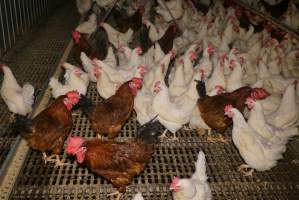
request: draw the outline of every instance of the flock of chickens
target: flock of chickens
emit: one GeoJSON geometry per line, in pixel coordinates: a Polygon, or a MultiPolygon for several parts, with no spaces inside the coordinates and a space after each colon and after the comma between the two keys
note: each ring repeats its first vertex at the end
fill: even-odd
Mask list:
{"type": "MultiPolygon", "coordinates": [[[[79,67],[68,63],[60,63],[65,70],[64,84],[54,77],[50,78],[49,84],[54,100],[47,108],[31,119],[26,115],[31,113],[34,100],[34,87],[27,82],[22,88],[17,82],[8,66],[1,65],[4,75],[0,94],[15,118],[10,128],[22,134],[31,148],[42,152],[45,162],[55,162],[58,166],[66,163],[58,157],[64,150],[68,154],[75,156],[79,164],[85,164],[93,172],[110,181],[118,190],[114,195],[119,199],[134,177],[142,172],[150,160],[159,139],[167,137],[168,130],[174,135],[171,139],[180,140],[174,134],[181,129],[208,130],[210,140],[226,141],[221,135],[232,124],[232,140],[246,164],[238,168],[246,176],[252,175],[253,170],[262,171],[271,169],[283,156],[288,140],[293,136],[298,135],[299,109],[299,88],[296,83],[299,78],[298,58],[299,54],[299,42],[289,34],[279,35],[268,25],[262,28],[257,24],[262,21],[257,16],[244,20],[249,13],[231,2],[188,1],[178,0],[163,1],[159,0],[143,4],[131,4],[120,9],[113,8],[108,19],[114,19],[113,23],[99,22],[96,15],[89,12],[94,4],[107,9],[114,1],[95,1],[77,0],[78,11],[82,14],[90,14],[88,20],[80,24],[72,34],[74,43],[73,56],[79,67]],[[92,130],[101,136],[95,139],[85,140],[78,136],[69,136],[73,126],[72,109],[81,108],[90,121],[92,130]],[[137,120],[141,125],[137,132],[136,137],[123,142],[113,141],[134,110],[137,115],[137,120]],[[97,103],[86,97],[89,82],[96,82],[98,94],[104,99],[97,103]],[[90,44],[87,37],[94,34],[96,47],[90,44]],[[53,152],[53,156],[48,156],[46,152],[53,152]],[[161,134],[161,127],[166,130],[161,134]],[[220,134],[219,138],[211,135],[220,134]],[[108,140],[101,137],[106,135],[108,140]],[[171,14],[166,10],[170,8],[171,14]]],[[[199,152],[195,172],[190,179],[173,178],[170,188],[173,192],[173,199],[211,199],[211,192],[207,180],[204,152],[199,152]]],[[[139,192],[134,199],[143,199],[139,192]]]]}

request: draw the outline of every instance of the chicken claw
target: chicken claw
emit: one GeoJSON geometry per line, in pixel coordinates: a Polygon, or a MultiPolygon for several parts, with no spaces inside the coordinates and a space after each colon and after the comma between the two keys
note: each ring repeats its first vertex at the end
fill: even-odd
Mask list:
{"type": "Polygon", "coordinates": [[[214,143],[219,142],[226,143],[224,144],[229,144],[228,140],[223,137],[224,136],[220,134],[219,136],[215,136],[209,135],[207,137],[207,141],[210,142],[214,143]]]}
{"type": "Polygon", "coordinates": [[[124,193],[121,193],[118,191],[111,193],[106,196],[109,197],[115,197],[114,200],[120,200],[122,198],[123,194],[124,193]]]}
{"type": "Polygon", "coordinates": [[[196,129],[196,133],[197,132],[199,136],[201,136],[205,135],[205,129],[196,129]]]}
{"type": "Polygon", "coordinates": [[[65,163],[65,159],[60,159],[59,155],[55,155],[47,156],[45,152],[43,152],[43,161],[44,159],[46,165],[47,162],[51,162],[55,163],[55,167],[68,165],[68,163],[65,163]],[[53,158],[54,157],[56,158],[53,158]]]}
{"type": "Polygon", "coordinates": [[[238,167],[238,171],[242,173],[244,177],[245,176],[249,176],[252,177],[254,170],[255,169],[252,169],[249,165],[245,164],[243,164],[238,167]]]}
{"type": "Polygon", "coordinates": [[[171,138],[166,135],[168,131],[166,128],[165,130],[159,138],[162,140],[166,139],[169,140],[174,141],[178,141],[179,140],[176,136],[174,132],[173,137],[171,137],[171,138]]]}
{"type": "Polygon", "coordinates": [[[188,125],[184,125],[183,128],[183,130],[189,131],[194,130],[188,125]]]}

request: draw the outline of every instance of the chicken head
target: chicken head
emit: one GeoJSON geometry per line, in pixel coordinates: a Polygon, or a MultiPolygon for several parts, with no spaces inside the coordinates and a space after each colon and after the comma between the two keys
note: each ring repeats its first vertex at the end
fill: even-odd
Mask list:
{"type": "Polygon", "coordinates": [[[66,98],[64,98],[63,102],[67,109],[70,110],[72,109],[74,105],[75,105],[79,102],[80,96],[80,94],[76,91],[71,91],[67,93],[66,94],[66,98]]]}
{"type": "Polygon", "coordinates": [[[72,34],[73,39],[76,44],[78,44],[80,42],[81,34],[77,31],[73,31],[72,34]]]}
{"type": "Polygon", "coordinates": [[[247,104],[248,109],[250,109],[250,110],[254,107],[255,103],[255,101],[252,97],[248,97],[245,102],[246,106],[247,104]]]}
{"type": "Polygon", "coordinates": [[[225,116],[226,114],[229,118],[233,118],[234,114],[235,113],[231,110],[233,109],[232,105],[228,104],[230,105],[226,105],[224,108],[225,116]]]}
{"type": "Polygon", "coordinates": [[[84,147],[84,143],[85,143],[84,139],[78,136],[72,136],[74,137],[70,137],[67,141],[67,145],[65,150],[67,154],[76,155],[76,158],[78,163],[82,163],[83,162],[85,157],[86,147],[84,147]]]}
{"type": "Polygon", "coordinates": [[[173,177],[172,182],[170,186],[170,190],[172,190],[176,192],[178,192],[180,190],[179,181],[180,179],[177,177],[173,177]]]}

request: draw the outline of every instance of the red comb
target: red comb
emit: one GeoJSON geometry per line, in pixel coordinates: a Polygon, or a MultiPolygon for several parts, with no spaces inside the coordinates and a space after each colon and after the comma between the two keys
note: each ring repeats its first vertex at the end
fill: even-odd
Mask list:
{"type": "Polygon", "coordinates": [[[72,34],[73,39],[76,44],[78,44],[80,42],[81,34],[77,31],[73,31],[72,34]]]}
{"type": "Polygon", "coordinates": [[[253,88],[250,96],[254,99],[257,100],[265,99],[265,98],[269,96],[269,94],[265,89],[261,88],[253,88]]]}
{"type": "Polygon", "coordinates": [[[226,105],[224,108],[224,112],[226,113],[230,111],[232,111],[230,110],[234,107],[233,106],[229,104],[230,105],[226,105]]]}

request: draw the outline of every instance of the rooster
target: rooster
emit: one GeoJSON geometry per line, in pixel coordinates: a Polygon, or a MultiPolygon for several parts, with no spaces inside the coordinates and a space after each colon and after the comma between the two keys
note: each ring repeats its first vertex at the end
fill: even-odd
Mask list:
{"type": "Polygon", "coordinates": [[[77,136],[69,138],[66,149],[65,148],[67,154],[75,155],[78,163],[84,164],[91,169],[92,172],[103,177],[111,182],[118,190],[117,192],[109,195],[109,196],[118,194],[118,200],[126,190],[126,188],[132,181],[135,175],[139,175],[144,169],[146,165],[150,160],[155,146],[159,142],[158,137],[160,134],[160,128],[157,122],[150,121],[150,122],[140,127],[137,133],[137,137],[123,142],[119,142],[108,140],[93,139],[86,141],[82,138],[77,136]]]}
{"type": "MultiPolygon", "coordinates": [[[[245,104],[246,100],[250,95],[256,99],[265,99],[268,95],[267,91],[261,88],[253,88],[246,86],[229,93],[229,92],[213,96],[207,96],[206,94],[205,85],[204,81],[200,80],[202,81],[198,81],[197,89],[199,96],[199,98],[197,102],[197,106],[201,114],[201,116],[204,121],[211,129],[215,130],[220,133],[224,132],[233,121],[225,115],[223,108],[226,104],[232,104],[236,108],[242,112],[246,106],[245,104]]],[[[209,137],[210,142],[214,140],[209,137]]]]}
{"type": "Polygon", "coordinates": [[[35,117],[33,119],[29,119],[23,116],[17,115],[15,121],[10,125],[13,131],[21,134],[31,148],[35,150],[41,151],[43,154],[43,159],[46,161],[55,162],[56,166],[63,165],[63,161],[59,160],[59,155],[63,148],[64,142],[67,137],[71,131],[73,123],[72,121],[71,108],[78,103],[80,96],[78,92],[71,91],[66,94],[59,97],[44,110],[35,117]],[[49,151],[55,154],[56,159],[52,159],[52,156],[48,157],[45,153],[49,151]]]}
{"type": "Polygon", "coordinates": [[[95,105],[91,100],[86,97],[82,95],[79,104],[85,114],[87,115],[91,122],[92,129],[97,133],[103,135],[107,135],[109,139],[117,136],[119,131],[131,114],[133,109],[134,99],[135,94],[136,96],[137,90],[142,86],[142,79],[134,78],[132,80],[125,83],[121,85],[114,95],[107,99],[95,105]]]}
{"type": "Polygon", "coordinates": [[[8,66],[2,65],[0,65],[0,70],[1,68],[4,74],[4,78],[2,84],[0,94],[1,92],[1,96],[8,107],[9,111],[10,111],[15,114],[24,115],[26,115],[32,111],[32,105],[34,101],[34,89],[32,85],[28,83],[25,83],[22,88],[17,82],[11,70],[8,66]]]}

